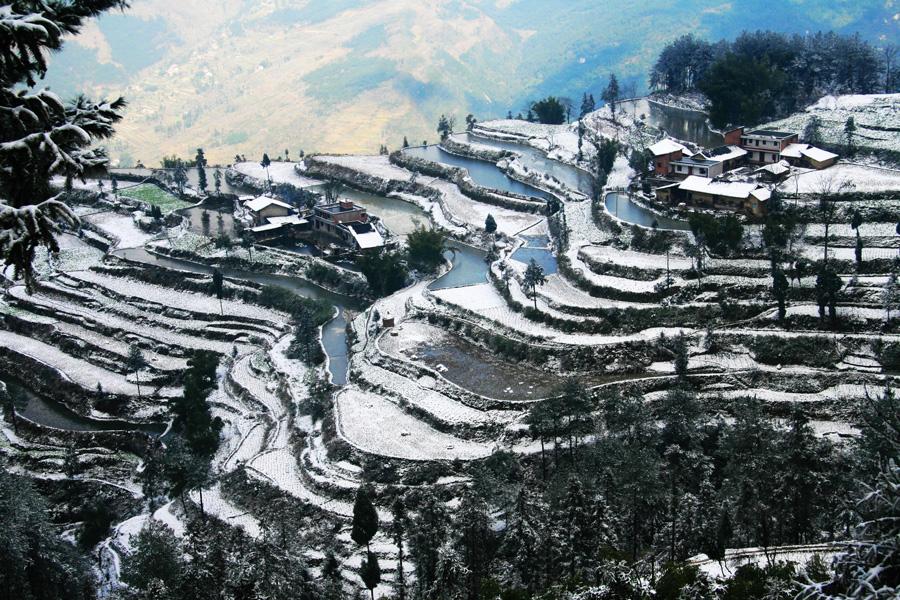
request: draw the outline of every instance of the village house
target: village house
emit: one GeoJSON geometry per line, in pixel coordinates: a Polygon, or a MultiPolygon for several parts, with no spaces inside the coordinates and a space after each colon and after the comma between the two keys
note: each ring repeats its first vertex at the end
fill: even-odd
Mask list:
{"type": "Polygon", "coordinates": [[[743,126],[727,132],[726,141],[733,140],[739,136],[740,146],[748,152],[748,158],[751,163],[765,164],[778,163],[781,159],[781,152],[790,145],[799,142],[799,134],[769,130],[757,130],[745,133],[743,126]]]}
{"type": "Polygon", "coordinates": [[[748,182],[719,181],[699,176],[689,176],[683,181],[658,188],[656,192],[658,200],[667,202],[674,206],[681,205],[745,213],[754,216],[761,216],[765,214],[771,191],[758,183],[748,182]]]}
{"type": "Polygon", "coordinates": [[[316,206],[313,210],[312,218],[314,231],[335,238],[357,250],[367,250],[385,247],[384,237],[375,224],[369,217],[364,207],[357,205],[351,201],[342,200],[337,202],[316,206]]]}
{"type": "Polygon", "coordinates": [[[251,217],[255,225],[264,225],[268,223],[270,218],[287,217],[293,213],[294,209],[291,205],[267,195],[263,195],[252,199],[244,200],[243,205],[251,217]]]}
{"type": "Polygon", "coordinates": [[[653,157],[654,168],[654,172],[657,176],[664,177],[668,176],[671,171],[670,165],[672,161],[679,160],[692,153],[689,149],[681,144],[669,138],[666,138],[651,145],[648,149],[653,157]]]}
{"type": "Polygon", "coordinates": [[[787,146],[781,153],[781,157],[789,164],[794,166],[810,168],[820,170],[831,166],[840,158],[837,154],[826,151],[804,143],[797,143],[787,146]]]}
{"type": "Polygon", "coordinates": [[[738,146],[729,146],[728,145],[702,151],[691,156],[671,161],[671,175],[677,178],[683,178],[691,176],[707,177],[712,178],[719,176],[726,172],[741,166],[746,160],[747,152],[738,146]]]}

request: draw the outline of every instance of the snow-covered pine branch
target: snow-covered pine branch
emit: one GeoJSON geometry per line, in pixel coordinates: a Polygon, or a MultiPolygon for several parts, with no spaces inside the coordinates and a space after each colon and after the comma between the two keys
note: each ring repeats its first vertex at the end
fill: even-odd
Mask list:
{"type": "Polygon", "coordinates": [[[55,199],[50,199],[39,204],[16,208],[0,203],[0,252],[5,258],[5,265],[14,267],[14,278],[22,277],[29,290],[33,287],[34,279],[30,266],[37,247],[44,244],[51,253],[59,250],[54,234],[60,233],[63,224],[71,228],[80,227],[80,221],[67,205],[55,199]]]}
{"type": "Polygon", "coordinates": [[[84,178],[102,174],[107,164],[107,155],[103,149],[90,147],[94,142],[111,137],[125,104],[123,99],[95,102],[80,95],[67,104],[47,89],[34,90],[35,80],[46,72],[48,54],[61,48],[64,36],[78,33],[85,20],[113,8],[124,8],[129,4],[124,0],[20,0],[0,6],[0,251],[7,265],[13,265],[17,277],[23,276],[30,288],[32,281],[31,263],[36,246],[45,245],[52,251],[58,249],[53,235],[65,224],[77,227],[77,220],[69,209],[55,197],[49,181],[53,175],[84,178]]]}

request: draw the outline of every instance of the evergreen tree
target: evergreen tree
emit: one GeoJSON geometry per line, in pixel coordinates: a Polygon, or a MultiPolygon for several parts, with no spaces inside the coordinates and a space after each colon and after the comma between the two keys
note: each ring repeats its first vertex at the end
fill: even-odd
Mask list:
{"type": "Polygon", "coordinates": [[[405,550],[404,545],[407,535],[408,523],[409,519],[404,501],[402,496],[398,496],[393,503],[391,508],[392,516],[392,520],[389,528],[389,532],[392,542],[397,548],[397,564],[393,587],[397,600],[406,600],[407,596],[407,590],[406,575],[404,570],[405,550]]]}
{"type": "Polygon", "coordinates": [[[134,374],[139,398],[141,397],[141,391],[139,371],[148,365],[147,364],[146,360],[139,346],[132,344],[129,347],[126,363],[127,368],[134,374]]]}
{"type": "Polygon", "coordinates": [[[780,323],[784,323],[786,315],[786,301],[789,288],[788,282],[783,270],[779,268],[774,271],[773,278],[773,294],[776,300],[778,307],[778,319],[780,323]]]}
{"type": "Polygon", "coordinates": [[[319,339],[318,328],[309,310],[304,307],[300,307],[295,314],[295,320],[294,337],[288,349],[289,356],[299,359],[308,365],[316,365],[322,361],[323,356],[319,339]]]}
{"type": "Polygon", "coordinates": [[[891,319],[891,312],[896,306],[898,302],[898,289],[896,273],[892,272],[889,276],[882,293],[882,303],[886,313],[886,325],[889,326],[891,319]]]}
{"type": "Polygon", "coordinates": [[[224,310],[222,302],[224,291],[224,278],[220,270],[216,268],[213,272],[212,277],[212,293],[218,298],[220,306],[220,313],[224,315],[224,310]]]}
{"type": "Polygon", "coordinates": [[[214,242],[214,246],[218,249],[224,249],[227,257],[233,245],[233,241],[231,237],[226,233],[222,232],[215,238],[214,242]]]}
{"type": "Polygon", "coordinates": [[[497,224],[492,214],[488,214],[485,220],[485,230],[487,234],[493,234],[497,229],[497,224]]]}
{"type": "Polygon", "coordinates": [[[523,279],[523,285],[526,289],[530,289],[534,302],[534,309],[537,310],[537,294],[536,290],[538,286],[543,286],[546,281],[543,268],[532,258],[529,263],[525,271],[523,279]]]}
{"type": "Polygon", "coordinates": [[[353,516],[351,538],[357,545],[365,545],[368,551],[370,541],[374,536],[378,529],[378,517],[377,512],[369,497],[367,490],[361,486],[357,491],[353,509],[353,516]]]}
{"type": "Polygon", "coordinates": [[[449,526],[449,519],[444,506],[430,491],[426,490],[419,502],[418,509],[410,527],[409,546],[411,559],[415,566],[415,582],[417,597],[427,597],[428,593],[437,580],[440,551],[447,539],[447,530],[449,526]]]}
{"type": "Polygon", "coordinates": [[[553,96],[549,96],[532,104],[528,111],[528,116],[527,120],[531,122],[538,121],[545,124],[563,124],[566,120],[566,113],[564,105],[559,98],[553,96]]]}
{"type": "Polygon", "coordinates": [[[541,544],[541,524],[526,485],[522,485],[519,490],[514,507],[507,519],[507,524],[500,552],[511,568],[505,578],[511,587],[523,586],[530,593],[536,591],[539,581],[539,573],[542,560],[539,553],[541,544]]]}
{"type": "Polygon", "coordinates": [[[580,112],[580,117],[583,118],[588,114],[595,110],[595,105],[592,96],[588,96],[587,92],[585,92],[582,100],[580,112]]]}
{"type": "Polygon", "coordinates": [[[37,88],[37,80],[43,79],[48,69],[48,56],[63,47],[64,40],[78,33],[86,20],[96,17],[112,8],[125,8],[123,0],[100,0],[72,2],[36,2],[30,0],[5,4],[0,49],[0,208],[0,253],[6,264],[12,266],[16,278],[23,278],[30,291],[34,283],[32,265],[36,248],[44,245],[50,253],[59,251],[56,236],[63,227],[77,228],[79,221],[66,204],[60,201],[49,180],[57,175],[65,179],[97,177],[104,173],[108,162],[105,150],[90,146],[113,135],[115,124],[122,119],[123,99],[92,101],[80,94],[66,104],[47,88],[37,88]]]}
{"type": "Polygon", "coordinates": [[[172,595],[178,592],[184,580],[185,563],[181,543],[168,525],[150,517],[132,542],[132,552],[124,564],[122,580],[131,587],[141,591],[156,591],[165,590],[172,595]]]}
{"type": "Polygon", "coordinates": [[[183,162],[179,159],[176,162],[172,176],[179,194],[183,195],[185,191],[185,187],[188,181],[186,169],[183,162]]]}
{"type": "Polygon", "coordinates": [[[845,144],[845,149],[848,156],[854,156],[856,151],[855,139],[857,128],[854,117],[850,116],[846,120],[843,131],[843,135],[845,144]]]}
{"type": "Polygon", "coordinates": [[[198,176],[198,189],[201,194],[206,194],[207,186],[207,180],[206,171],[207,161],[202,148],[198,148],[195,159],[198,176]]]}
{"type": "Polygon", "coordinates": [[[402,148],[405,149],[410,147],[410,145],[406,136],[403,137],[402,148]]]}
{"type": "Polygon", "coordinates": [[[812,115],[804,128],[803,134],[803,138],[805,142],[811,145],[817,146],[823,144],[822,129],[822,119],[817,115],[812,115]]]}
{"type": "Polygon", "coordinates": [[[222,175],[220,169],[216,168],[213,174],[214,186],[215,192],[217,196],[221,195],[221,191],[222,175]]]}
{"type": "Polygon", "coordinates": [[[610,75],[609,82],[602,95],[602,99],[610,108],[612,119],[615,123],[616,117],[616,110],[620,97],[620,89],[618,81],[614,73],[610,75]]]}
{"type": "Polygon", "coordinates": [[[381,572],[377,557],[373,552],[367,550],[367,557],[362,559],[360,569],[360,575],[366,587],[370,592],[372,600],[374,600],[374,589],[381,581],[381,572]]]}
{"type": "Polygon", "coordinates": [[[675,372],[679,379],[683,381],[687,378],[689,362],[689,351],[687,339],[682,331],[676,338],[676,343],[674,353],[674,362],[675,372]]]}
{"type": "Polygon", "coordinates": [[[454,524],[454,530],[456,534],[456,547],[464,572],[464,581],[465,597],[471,600],[478,600],[481,596],[483,583],[490,576],[494,542],[486,504],[471,491],[464,494],[457,512],[454,524]]]}
{"type": "Polygon", "coordinates": [[[843,280],[829,267],[823,267],[817,277],[815,287],[817,303],[819,308],[819,314],[820,322],[824,323],[826,307],[828,309],[829,321],[832,327],[837,326],[837,314],[836,307],[839,293],[843,286],[843,280]]]}
{"type": "Polygon", "coordinates": [[[267,153],[264,153],[262,158],[259,164],[263,167],[266,172],[267,186],[267,190],[271,191],[272,187],[271,179],[269,173],[269,168],[271,164],[271,161],[267,153]]]}
{"type": "Polygon", "coordinates": [[[863,223],[862,213],[858,209],[854,209],[852,214],[851,223],[851,227],[855,232],[856,241],[855,242],[855,256],[857,272],[860,271],[862,264],[862,258],[863,244],[860,232],[860,228],[863,223]]]}

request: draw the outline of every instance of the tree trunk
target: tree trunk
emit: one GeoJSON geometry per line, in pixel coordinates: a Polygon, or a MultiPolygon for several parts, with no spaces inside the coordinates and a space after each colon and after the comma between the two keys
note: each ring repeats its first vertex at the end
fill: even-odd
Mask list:
{"type": "Polygon", "coordinates": [[[205,510],[203,496],[203,491],[202,484],[199,488],[199,496],[201,512],[205,517],[205,510]]]}
{"type": "Polygon", "coordinates": [[[542,480],[546,481],[547,477],[547,469],[545,453],[545,443],[544,437],[542,432],[540,436],[541,452],[542,476],[542,480]]]}
{"type": "Polygon", "coordinates": [[[140,382],[139,377],[139,371],[137,368],[135,371],[136,384],[139,398],[140,400],[142,397],[140,382]]]}

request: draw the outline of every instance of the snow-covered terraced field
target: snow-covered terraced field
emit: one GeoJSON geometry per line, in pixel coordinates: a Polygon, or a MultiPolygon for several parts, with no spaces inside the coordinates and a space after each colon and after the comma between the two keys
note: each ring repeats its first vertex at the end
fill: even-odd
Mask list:
{"type": "Polygon", "coordinates": [[[81,271],[68,274],[71,278],[101,288],[105,288],[118,295],[132,299],[153,302],[183,311],[240,317],[253,321],[265,321],[279,325],[287,322],[287,315],[262,307],[231,300],[222,300],[221,303],[213,296],[181,291],[93,271],[81,271]]]}
{"type": "Polygon", "coordinates": [[[411,460],[471,460],[485,457],[491,454],[494,445],[465,440],[438,431],[409,415],[393,403],[377,395],[350,387],[342,390],[335,397],[336,419],[340,435],[352,445],[366,453],[411,460]]]}
{"type": "MultiPolygon", "coordinates": [[[[99,367],[93,364],[65,353],[54,346],[8,331],[0,330],[0,345],[15,353],[27,356],[57,371],[65,378],[86,389],[94,390],[99,382],[107,393],[134,396],[138,396],[138,386],[128,380],[126,376],[99,367]]],[[[167,387],[159,390],[156,395],[166,398],[175,397],[180,394],[180,389],[167,387]]],[[[141,390],[145,393],[151,392],[146,385],[141,390]]]]}
{"type": "MultiPolygon", "coordinates": [[[[37,307],[53,313],[62,319],[68,317],[78,322],[88,322],[100,326],[118,330],[127,335],[132,335],[168,345],[174,348],[196,348],[210,350],[223,354],[229,353],[235,344],[175,332],[167,328],[141,324],[135,320],[85,307],[75,303],[47,296],[39,292],[29,295],[23,285],[9,289],[10,297],[16,300],[20,305],[37,307]]],[[[145,318],[153,316],[146,313],[137,313],[145,318]]]]}

